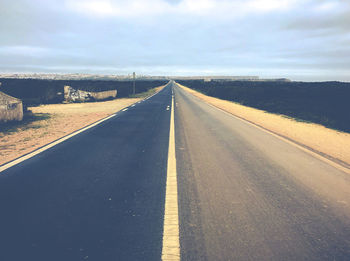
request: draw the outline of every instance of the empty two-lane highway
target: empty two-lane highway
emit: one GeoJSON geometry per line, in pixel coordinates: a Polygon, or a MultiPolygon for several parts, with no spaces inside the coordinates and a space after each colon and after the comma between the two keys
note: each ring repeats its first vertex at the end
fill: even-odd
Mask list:
{"type": "MultiPolygon", "coordinates": [[[[350,175],[256,127],[208,105],[184,91],[171,81],[163,90],[154,96],[121,112],[100,124],[0,173],[0,261],[102,260],[160,260],[162,256],[163,230],[179,236],[181,260],[350,260],[350,175]],[[169,137],[172,108],[174,118],[177,180],[173,177],[167,179],[169,137]],[[166,190],[170,180],[177,182],[178,206],[170,206],[169,214],[178,213],[178,220],[164,220],[166,190]],[[172,229],[164,229],[164,224],[179,224],[179,233],[173,233],[172,229]],[[174,92],[174,106],[172,106],[172,92],[174,92]]],[[[170,246],[168,258],[172,259],[170,246]]]]}

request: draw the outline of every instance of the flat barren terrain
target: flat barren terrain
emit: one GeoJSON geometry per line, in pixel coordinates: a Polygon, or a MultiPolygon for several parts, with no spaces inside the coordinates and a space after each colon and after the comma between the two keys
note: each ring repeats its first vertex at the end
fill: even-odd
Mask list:
{"type": "Polygon", "coordinates": [[[274,114],[228,101],[208,96],[181,85],[182,88],[201,99],[213,105],[234,115],[249,121],[266,129],[280,135],[290,139],[298,143],[306,146],[313,150],[330,157],[342,164],[349,166],[350,164],[350,134],[330,129],[318,124],[309,123],[297,121],[282,115],[274,114]]]}

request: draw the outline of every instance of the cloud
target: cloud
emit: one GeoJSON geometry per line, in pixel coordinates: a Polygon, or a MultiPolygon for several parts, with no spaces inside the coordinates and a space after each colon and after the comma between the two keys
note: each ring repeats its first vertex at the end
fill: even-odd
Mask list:
{"type": "Polygon", "coordinates": [[[254,0],[252,1],[247,1],[246,5],[247,5],[249,9],[251,9],[261,11],[267,11],[282,10],[286,10],[291,8],[301,1],[293,0],[254,0]]]}
{"type": "Polygon", "coordinates": [[[31,56],[41,56],[50,54],[51,52],[49,49],[45,48],[38,47],[34,46],[0,46],[0,55],[18,56],[22,55],[31,56]]]}
{"type": "Polygon", "coordinates": [[[66,0],[65,4],[67,8],[77,13],[103,18],[116,17],[135,17],[141,15],[145,16],[164,15],[168,14],[173,15],[206,15],[210,17],[219,17],[223,15],[227,18],[232,18],[235,16],[239,16],[250,13],[284,10],[291,8],[302,0],[227,0],[180,0],[176,1],[164,0],[150,0],[146,1],[142,0],[117,1],[107,0],[66,0]]]}
{"type": "Polygon", "coordinates": [[[120,72],[140,70],[144,73],[157,73],[172,74],[172,72],[182,73],[248,74],[273,75],[284,73],[278,77],[303,75],[303,69],[316,78],[325,75],[341,75],[336,72],[350,71],[350,66],[347,62],[350,56],[350,2],[342,0],[178,0],[43,0],[1,0],[0,5],[0,68],[30,68],[37,70],[65,68],[69,71],[73,70],[120,72]]]}
{"type": "Polygon", "coordinates": [[[80,0],[69,0],[64,2],[68,9],[74,12],[90,16],[93,16],[101,18],[118,17],[133,17],[141,15],[153,15],[160,14],[165,12],[169,12],[173,7],[171,3],[160,0],[141,1],[137,0],[123,1],[117,1],[103,0],[99,1],[95,0],[86,0],[88,1],[80,0]]]}
{"type": "Polygon", "coordinates": [[[311,31],[318,30],[326,30],[333,29],[343,31],[349,31],[350,25],[350,2],[346,1],[332,1],[327,0],[323,1],[316,1],[312,4],[309,2],[308,4],[301,7],[286,21],[285,29],[296,30],[307,30],[311,31]]]}

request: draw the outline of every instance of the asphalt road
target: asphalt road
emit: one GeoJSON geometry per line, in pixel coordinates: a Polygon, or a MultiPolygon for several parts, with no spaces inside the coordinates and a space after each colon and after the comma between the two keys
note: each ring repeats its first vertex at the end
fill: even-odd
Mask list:
{"type": "Polygon", "coordinates": [[[175,91],[175,133],[178,176],[180,230],[181,256],[183,260],[350,260],[350,176],[303,151],[247,123],[208,105],[176,86],[175,91]]]}
{"type": "Polygon", "coordinates": [[[170,85],[153,97],[117,114],[117,116],[50,149],[18,165],[0,173],[0,261],[22,261],[133,260],[159,260],[161,256],[167,159],[170,121],[170,110],[166,110],[171,103],[171,90],[170,85]]]}
{"type": "Polygon", "coordinates": [[[350,176],[288,143],[251,125],[208,105],[180,89],[171,84],[153,97],[119,113],[114,117],[34,157],[0,173],[0,261],[107,260],[161,260],[163,224],[170,121],[171,87],[175,95],[175,139],[177,163],[181,260],[350,260],[350,176]]]}

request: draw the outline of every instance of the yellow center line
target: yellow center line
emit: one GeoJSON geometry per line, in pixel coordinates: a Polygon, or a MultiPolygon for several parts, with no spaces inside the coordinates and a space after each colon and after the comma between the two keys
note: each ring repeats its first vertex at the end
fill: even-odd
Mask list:
{"type": "Polygon", "coordinates": [[[171,117],[170,126],[168,155],[167,172],[166,190],[165,205],[164,224],[163,235],[162,258],[163,261],[170,260],[180,260],[180,253],[179,232],[178,209],[177,181],[176,165],[175,148],[174,113],[174,96],[172,96],[171,117]]]}

